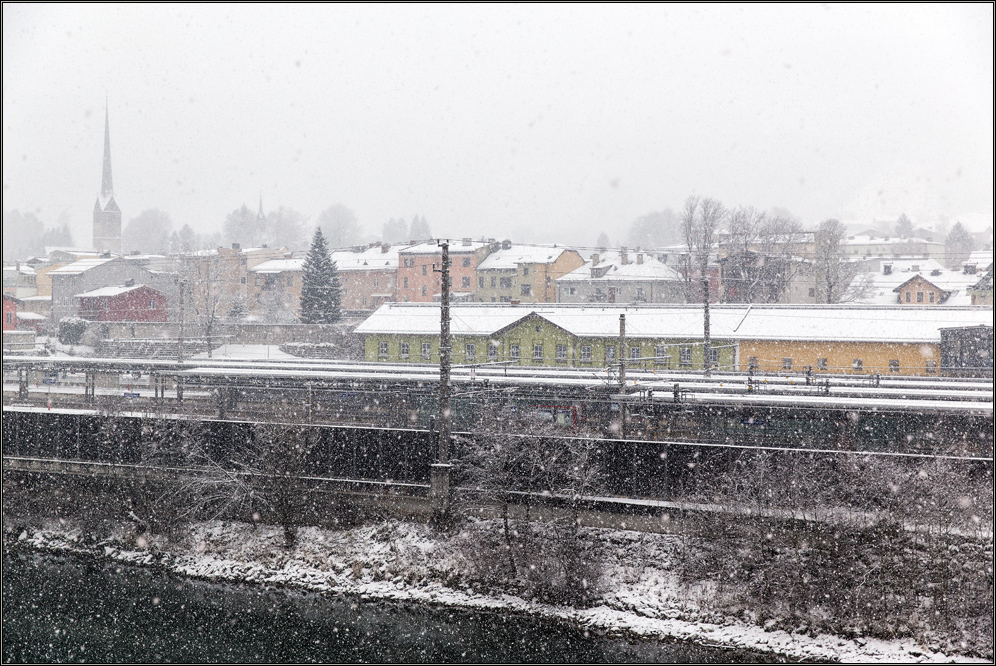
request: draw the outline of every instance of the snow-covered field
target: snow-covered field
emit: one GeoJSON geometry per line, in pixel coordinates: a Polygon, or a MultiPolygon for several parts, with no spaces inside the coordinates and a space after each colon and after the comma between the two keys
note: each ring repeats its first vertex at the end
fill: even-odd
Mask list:
{"type": "Polygon", "coordinates": [[[677,537],[617,530],[594,530],[592,536],[601,539],[614,553],[605,571],[597,605],[582,609],[551,605],[513,595],[481,591],[465,574],[468,564],[462,560],[460,542],[473,536],[467,533],[440,534],[424,524],[391,521],[344,530],[301,528],[295,548],[285,550],[281,528],[217,521],[197,524],[172,543],[161,537],[135,534],[130,525],[119,525],[113,538],[86,546],[79,530],[64,522],[48,521],[39,530],[27,529],[14,537],[23,545],[45,550],[82,552],[139,565],[158,565],[182,575],[220,582],[244,582],[295,587],[325,593],[476,609],[524,612],[611,632],[625,633],[650,640],[668,638],[693,641],[705,645],[767,651],[793,659],[856,662],[987,662],[943,653],[907,640],[852,639],[764,628],[736,618],[716,616],[702,609],[694,594],[679,584],[670,566],[677,547],[677,537]]]}

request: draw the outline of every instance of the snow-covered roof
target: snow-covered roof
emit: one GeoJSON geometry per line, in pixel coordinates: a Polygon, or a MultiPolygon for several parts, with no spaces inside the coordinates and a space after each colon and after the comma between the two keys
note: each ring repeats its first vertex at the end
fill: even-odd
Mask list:
{"type": "Polygon", "coordinates": [[[37,313],[31,312],[17,312],[16,315],[17,319],[25,321],[41,321],[49,319],[43,315],[37,313]]]}
{"type": "Polygon", "coordinates": [[[152,289],[143,284],[136,284],[132,285],[124,285],[103,287],[74,296],[77,298],[87,298],[110,297],[145,288],[152,289]]]}
{"type": "Polygon", "coordinates": [[[379,244],[359,251],[345,250],[338,250],[331,253],[331,258],[336,262],[337,268],[341,271],[378,270],[393,269],[398,268],[398,254],[401,249],[409,246],[387,246],[386,252],[379,244]]]}
{"type": "Polygon", "coordinates": [[[249,272],[263,274],[272,274],[286,272],[299,272],[303,270],[304,258],[298,258],[296,259],[272,259],[261,263],[249,269],[249,272]]]}
{"type": "Polygon", "coordinates": [[[53,297],[49,294],[50,295],[38,295],[26,297],[19,299],[23,301],[40,302],[51,302],[53,297]]]}
{"type": "MultiPolygon", "coordinates": [[[[441,249],[436,241],[426,241],[406,246],[399,250],[399,253],[410,254],[439,254],[441,249]]],[[[449,251],[451,254],[458,253],[473,252],[490,244],[489,243],[480,241],[468,241],[454,240],[449,243],[449,251]]]]}
{"type": "Polygon", "coordinates": [[[96,267],[115,260],[115,257],[105,258],[96,257],[83,259],[50,271],[48,275],[74,275],[79,274],[96,267]]]}
{"type": "Polygon", "coordinates": [[[29,275],[34,275],[36,272],[34,268],[30,266],[25,264],[18,265],[9,265],[3,266],[2,270],[10,272],[18,272],[22,274],[29,275]]]}
{"type": "Polygon", "coordinates": [[[985,249],[981,250],[975,250],[971,252],[967,260],[964,261],[963,264],[975,264],[980,271],[986,270],[989,266],[993,264],[993,260],[994,254],[993,249],[985,249]]]}
{"type": "Polygon", "coordinates": [[[509,249],[500,249],[493,252],[478,266],[478,270],[515,270],[519,264],[532,264],[536,263],[543,264],[555,262],[569,248],[549,246],[527,245],[514,245],[509,249]]]}
{"type": "MultiPolygon", "coordinates": [[[[745,306],[712,306],[710,325],[712,338],[731,340],[774,340],[866,342],[939,343],[941,328],[957,326],[992,325],[992,310],[935,306],[930,308],[846,306],[745,306]]],[[[651,307],[546,305],[458,304],[451,307],[451,330],[454,335],[491,335],[533,314],[579,337],[613,337],[618,335],[620,314],[626,314],[627,335],[632,338],[701,338],[703,333],[703,312],[700,306],[665,306],[651,307]]],[[[439,335],[439,305],[424,303],[390,303],[383,305],[355,329],[359,334],[392,334],[439,335]]]]}
{"type": "Polygon", "coordinates": [[[674,268],[663,263],[650,253],[630,251],[626,251],[627,263],[623,264],[620,251],[607,251],[598,254],[598,263],[593,265],[594,257],[579,268],[559,278],[557,282],[587,281],[596,280],[645,281],[678,281],[683,278],[674,268]],[[593,266],[597,274],[593,276],[593,266]],[[642,255],[642,262],[637,258],[642,255]]]}
{"type": "Polygon", "coordinates": [[[951,293],[944,302],[947,305],[971,305],[971,296],[966,292],[968,288],[975,285],[981,277],[977,274],[966,274],[962,271],[945,269],[938,261],[931,259],[905,259],[882,262],[887,265],[892,264],[892,272],[888,275],[881,272],[859,275],[856,280],[866,280],[865,294],[858,299],[861,303],[877,305],[897,304],[896,291],[903,285],[918,275],[939,289],[951,293]]]}
{"type": "Polygon", "coordinates": [[[941,244],[934,241],[922,238],[912,237],[902,238],[896,235],[884,236],[877,236],[869,234],[859,234],[846,237],[842,242],[843,245],[896,245],[919,244],[941,244]]]}

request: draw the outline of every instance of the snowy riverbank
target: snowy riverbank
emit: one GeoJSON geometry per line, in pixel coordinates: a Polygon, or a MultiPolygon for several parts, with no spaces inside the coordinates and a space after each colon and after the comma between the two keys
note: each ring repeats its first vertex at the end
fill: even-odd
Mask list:
{"type": "Polygon", "coordinates": [[[805,628],[790,633],[704,612],[667,568],[675,547],[675,537],[624,531],[600,530],[595,534],[618,552],[605,571],[600,599],[594,607],[581,609],[550,605],[510,595],[479,592],[463,574],[460,542],[467,534],[441,536],[424,525],[393,521],[338,531],[302,527],[296,547],[284,550],[280,528],[219,521],[197,524],[174,542],[146,535],[136,536],[127,524],[119,526],[112,537],[97,543],[85,543],[81,531],[64,522],[50,521],[37,528],[5,536],[31,548],[89,554],[143,566],[160,566],[179,574],[211,581],[284,586],[369,599],[424,603],[483,610],[504,610],[553,618],[601,631],[618,632],[653,640],[668,638],[692,641],[705,645],[763,651],[799,660],[859,662],[937,662],[980,661],[947,654],[906,640],[851,639],[806,633],[805,628]]]}

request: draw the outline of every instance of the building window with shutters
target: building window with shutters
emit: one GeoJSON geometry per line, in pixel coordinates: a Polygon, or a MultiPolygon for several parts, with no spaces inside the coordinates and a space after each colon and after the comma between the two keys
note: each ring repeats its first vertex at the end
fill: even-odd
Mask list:
{"type": "Polygon", "coordinates": [[[900,370],[899,360],[894,359],[889,361],[889,373],[898,373],[900,370]]]}
{"type": "Polygon", "coordinates": [[[510,344],[510,359],[516,362],[520,360],[520,344],[510,344]]]}
{"type": "Polygon", "coordinates": [[[388,342],[379,342],[378,353],[380,358],[387,358],[389,351],[388,342]]]}
{"type": "Polygon", "coordinates": [[[592,348],[589,344],[581,347],[581,363],[591,363],[592,359],[592,348]]]}
{"type": "Polygon", "coordinates": [[[409,358],[410,352],[410,343],[406,342],[400,342],[400,354],[401,358],[405,359],[409,358]]]}
{"type": "Polygon", "coordinates": [[[424,360],[431,360],[431,343],[421,343],[421,355],[424,360]]]}
{"type": "Polygon", "coordinates": [[[690,366],[692,362],[692,351],[690,347],[683,347],[680,351],[680,361],[682,366],[690,366]]]}
{"type": "Polygon", "coordinates": [[[614,363],[616,360],[616,346],[606,346],[605,351],[605,363],[614,363]]]}
{"type": "Polygon", "coordinates": [[[559,344],[556,347],[556,359],[558,362],[565,363],[567,360],[567,345],[559,344]]]}

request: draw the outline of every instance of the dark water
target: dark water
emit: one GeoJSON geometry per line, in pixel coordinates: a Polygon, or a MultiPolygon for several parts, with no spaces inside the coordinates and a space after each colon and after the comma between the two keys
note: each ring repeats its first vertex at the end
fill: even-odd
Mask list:
{"type": "Polygon", "coordinates": [[[17,551],[3,555],[3,662],[25,662],[696,662],[703,663],[754,662],[771,657],[744,651],[714,649],[682,643],[636,641],[593,634],[550,621],[515,615],[434,608],[415,604],[393,604],[259,587],[191,581],[168,573],[77,557],[17,551]]]}

